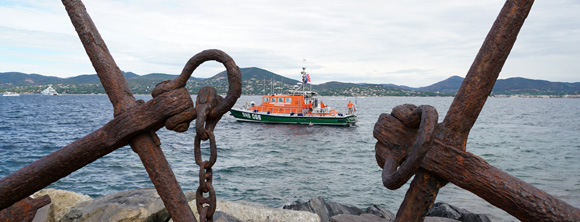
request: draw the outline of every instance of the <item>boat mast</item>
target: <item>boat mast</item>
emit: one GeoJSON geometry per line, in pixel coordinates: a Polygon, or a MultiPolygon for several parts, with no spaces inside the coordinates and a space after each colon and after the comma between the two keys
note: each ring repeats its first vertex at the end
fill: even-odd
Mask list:
{"type": "Polygon", "coordinates": [[[306,86],[307,82],[306,78],[307,78],[305,70],[306,69],[305,67],[301,68],[303,69],[301,73],[302,77],[302,88],[303,94],[306,90],[306,86]]]}

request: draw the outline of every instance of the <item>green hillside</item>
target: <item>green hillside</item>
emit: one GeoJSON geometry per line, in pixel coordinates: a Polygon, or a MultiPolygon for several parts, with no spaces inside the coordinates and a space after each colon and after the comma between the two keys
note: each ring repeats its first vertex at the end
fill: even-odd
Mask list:
{"type": "MultiPolygon", "coordinates": [[[[454,96],[461,85],[464,78],[457,76],[453,76],[447,79],[425,87],[415,88],[390,84],[363,84],[357,83],[329,82],[311,86],[313,90],[324,96],[454,96]]],[[[37,94],[51,84],[60,94],[82,94],[105,93],[97,75],[83,75],[67,78],[44,76],[37,74],[27,74],[15,72],[0,73],[0,93],[6,91],[37,94]]],[[[532,95],[580,95],[580,83],[570,83],[552,82],[541,80],[534,80],[522,78],[511,78],[503,80],[497,80],[492,94],[500,94],[511,95],[515,94],[532,95]]],[[[300,81],[285,77],[257,67],[240,68],[242,75],[242,95],[259,95],[284,93],[294,88],[300,81]]],[[[155,73],[140,75],[130,72],[123,72],[133,93],[138,94],[150,94],[155,85],[161,81],[175,79],[178,75],[155,73]]],[[[196,94],[203,86],[214,86],[220,94],[226,94],[228,87],[226,72],[224,71],[209,78],[190,78],[186,87],[192,94],[196,94]]]]}

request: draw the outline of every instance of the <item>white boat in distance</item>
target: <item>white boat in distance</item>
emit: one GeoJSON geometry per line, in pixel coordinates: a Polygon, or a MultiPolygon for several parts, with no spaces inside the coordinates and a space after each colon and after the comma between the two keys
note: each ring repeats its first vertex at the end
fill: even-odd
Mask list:
{"type": "Polygon", "coordinates": [[[15,92],[5,92],[1,95],[4,96],[20,96],[20,94],[15,92]]]}
{"type": "Polygon", "coordinates": [[[42,91],[41,90],[41,95],[58,95],[58,94],[54,88],[52,88],[52,85],[49,85],[48,88],[47,88],[42,91]]]}

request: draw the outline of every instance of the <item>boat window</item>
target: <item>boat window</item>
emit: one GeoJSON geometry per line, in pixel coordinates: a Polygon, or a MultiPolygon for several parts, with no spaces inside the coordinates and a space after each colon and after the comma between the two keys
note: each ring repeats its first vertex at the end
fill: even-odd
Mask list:
{"type": "Polygon", "coordinates": [[[291,98],[286,98],[285,101],[287,103],[291,103],[291,98]]]}
{"type": "Polygon", "coordinates": [[[275,103],[276,102],[276,98],[271,98],[271,103],[275,103]]]}
{"type": "Polygon", "coordinates": [[[263,102],[268,102],[270,100],[267,98],[263,98],[263,102]]]}
{"type": "Polygon", "coordinates": [[[284,101],[284,99],[282,98],[278,98],[278,102],[281,103],[285,102],[284,101]]]}

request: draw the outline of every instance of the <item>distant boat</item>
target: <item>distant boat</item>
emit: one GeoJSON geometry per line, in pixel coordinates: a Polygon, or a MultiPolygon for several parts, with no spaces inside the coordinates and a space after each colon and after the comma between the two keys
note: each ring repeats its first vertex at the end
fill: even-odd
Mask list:
{"type": "Polygon", "coordinates": [[[20,94],[15,92],[5,92],[1,95],[4,96],[20,96],[20,94]]]}
{"type": "Polygon", "coordinates": [[[41,92],[42,95],[58,95],[58,94],[54,88],[52,88],[52,85],[49,85],[48,88],[47,88],[42,91],[41,92]]]}

